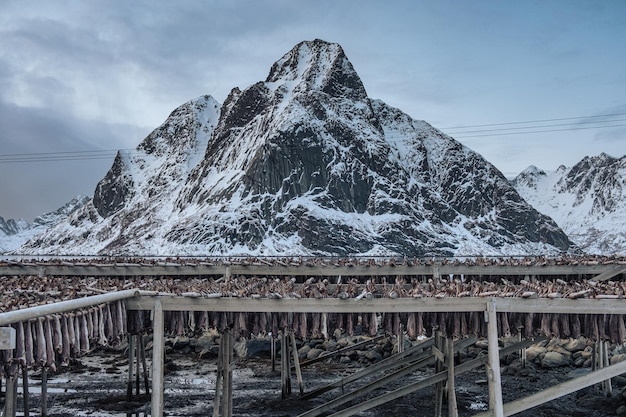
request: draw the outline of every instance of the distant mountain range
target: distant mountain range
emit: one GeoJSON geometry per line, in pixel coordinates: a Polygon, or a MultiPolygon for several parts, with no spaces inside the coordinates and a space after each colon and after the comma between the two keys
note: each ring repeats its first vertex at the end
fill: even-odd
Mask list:
{"type": "Polygon", "coordinates": [[[62,207],[52,212],[41,215],[34,219],[32,225],[22,219],[17,220],[11,219],[6,220],[0,216],[0,254],[4,253],[19,252],[19,248],[32,238],[48,229],[50,227],[58,223],[67,219],[70,214],[87,203],[91,198],[87,196],[79,195],[71,200],[62,207]]]}
{"type": "Polygon", "coordinates": [[[575,243],[585,252],[597,254],[626,254],[626,156],[615,158],[603,153],[597,156],[586,157],[571,168],[561,166],[554,172],[547,173],[533,166],[519,174],[512,183],[521,196],[539,211],[553,218],[575,243]]]}
{"type": "Polygon", "coordinates": [[[478,154],[423,121],[416,120],[381,101],[369,98],[357,73],[339,45],[317,40],[298,44],[272,66],[267,79],[242,90],[234,88],[223,105],[207,95],[181,105],[133,151],[119,151],[110,170],[97,185],[93,198],[13,251],[33,255],[165,255],[229,256],[244,255],[390,256],[549,255],[578,250],[565,232],[549,217],[550,212],[538,210],[524,200],[522,191],[541,190],[540,174],[533,177],[527,170],[512,182],[478,154]]]}

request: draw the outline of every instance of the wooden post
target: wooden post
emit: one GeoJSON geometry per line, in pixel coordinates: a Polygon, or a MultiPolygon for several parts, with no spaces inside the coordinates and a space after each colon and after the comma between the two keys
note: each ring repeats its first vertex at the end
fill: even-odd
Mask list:
{"type": "Polygon", "coordinates": [[[142,368],[143,370],[144,384],[146,396],[150,394],[150,386],[148,376],[145,353],[145,345],[143,337],[143,335],[138,335],[139,347],[141,356],[142,368]]]}
{"type": "Polygon", "coordinates": [[[132,382],[133,380],[133,368],[134,350],[133,352],[134,346],[134,339],[133,335],[129,334],[128,337],[128,371],[127,394],[127,401],[131,401],[133,392],[132,382]]]}
{"type": "Polygon", "coordinates": [[[448,397],[448,417],[458,417],[458,410],[456,398],[455,387],[455,376],[454,353],[454,344],[452,339],[447,339],[447,360],[448,376],[447,383],[448,389],[447,393],[448,397]]]}
{"type": "Polygon", "coordinates": [[[220,338],[220,345],[218,353],[217,366],[217,370],[214,401],[213,410],[213,417],[219,417],[220,414],[222,389],[223,364],[224,346],[224,340],[223,342],[224,335],[222,334],[220,338]]]}
{"type": "MultiPolygon", "coordinates": [[[[441,417],[442,413],[443,392],[444,382],[438,382],[435,386],[435,417],[441,417]]],[[[443,336],[441,331],[437,330],[435,336],[435,345],[433,348],[433,353],[441,353],[445,350],[442,348],[443,340],[443,336]]],[[[438,357],[437,358],[435,364],[435,374],[442,372],[443,368],[443,358],[439,355],[434,355],[438,357]]]]}
{"type": "Polygon", "coordinates": [[[281,330],[281,370],[282,392],[282,399],[286,399],[291,393],[291,374],[290,376],[291,369],[289,355],[289,346],[287,342],[286,330],[281,330]]]}
{"type": "Polygon", "coordinates": [[[223,408],[223,417],[232,417],[232,367],[231,365],[233,357],[232,340],[232,334],[229,329],[226,329],[222,337],[224,339],[224,343],[223,347],[225,351],[222,356],[223,362],[223,396],[222,406],[223,408]]]}
{"type": "Polygon", "coordinates": [[[276,368],[276,342],[275,335],[271,334],[270,338],[271,344],[271,358],[272,372],[275,372],[276,368]]]}
{"type": "Polygon", "coordinates": [[[24,417],[29,417],[30,409],[29,394],[28,371],[28,367],[24,364],[22,367],[22,372],[23,394],[23,399],[24,417]]]}
{"type": "Polygon", "coordinates": [[[504,417],[502,394],[498,337],[497,315],[496,310],[495,301],[492,297],[487,303],[487,310],[485,316],[488,326],[488,356],[487,373],[489,385],[489,407],[493,414],[493,417],[504,417]]]}
{"type": "Polygon", "coordinates": [[[42,367],[41,376],[41,415],[42,417],[46,417],[48,416],[47,411],[47,369],[44,365],[44,367],[42,367]]]}
{"type": "Polygon", "coordinates": [[[7,375],[6,378],[6,385],[5,400],[4,411],[2,415],[4,417],[16,417],[17,399],[17,385],[16,377],[7,375]]]}
{"type": "Polygon", "coordinates": [[[136,335],[134,336],[135,340],[135,393],[138,398],[140,394],[140,360],[139,339],[140,335],[136,335]]]}
{"type": "Polygon", "coordinates": [[[156,298],[153,313],[153,357],[152,366],[153,372],[151,413],[152,417],[163,417],[163,411],[164,377],[164,318],[162,305],[160,299],[156,298]]]}
{"type": "MultiPolygon", "coordinates": [[[[609,357],[609,348],[607,340],[602,340],[602,355],[604,367],[610,366],[609,357]]],[[[608,397],[613,396],[613,386],[611,382],[611,377],[604,382],[604,395],[608,397]]]]}
{"type": "Polygon", "coordinates": [[[293,331],[289,331],[289,333],[292,345],[293,360],[299,387],[300,395],[304,395],[304,387],[301,370],[300,365],[297,348],[295,337],[293,331]]]}

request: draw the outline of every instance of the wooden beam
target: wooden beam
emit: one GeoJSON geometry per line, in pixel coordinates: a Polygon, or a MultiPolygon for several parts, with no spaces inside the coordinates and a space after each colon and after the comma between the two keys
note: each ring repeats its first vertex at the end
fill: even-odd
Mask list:
{"type": "MultiPolygon", "coordinates": [[[[598,383],[608,378],[612,378],[619,375],[626,373],[626,361],[614,364],[608,367],[591,372],[583,376],[572,379],[553,386],[549,388],[526,397],[504,404],[504,416],[510,416],[527,410],[534,407],[553,400],[562,396],[570,394],[576,391],[598,383]]],[[[473,417],[492,417],[489,411],[484,413],[477,414],[473,417]]]]}
{"type": "Polygon", "coordinates": [[[139,295],[140,291],[134,289],[126,290],[80,298],[32,307],[23,309],[0,313],[0,326],[4,326],[10,324],[18,322],[24,322],[31,319],[79,309],[89,307],[100,304],[107,303],[132,298],[139,295]]]}
{"type": "Polygon", "coordinates": [[[622,274],[626,272],[626,265],[620,265],[604,272],[592,278],[592,280],[598,282],[607,280],[612,278],[620,274],[622,274]]]}
{"type": "MultiPolygon", "coordinates": [[[[403,352],[395,354],[376,363],[368,366],[348,376],[342,378],[336,381],[316,389],[304,395],[302,399],[309,399],[322,394],[335,388],[342,387],[342,389],[348,384],[366,377],[375,373],[383,372],[403,366],[403,361],[410,363],[413,361],[424,359],[431,354],[423,350],[430,348],[434,343],[434,338],[431,337],[418,344],[407,349],[403,352]]],[[[323,355],[325,359],[332,355],[323,355]]]]}
{"type": "MultiPolygon", "coordinates": [[[[368,400],[360,402],[348,408],[333,414],[328,417],[347,417],[383,404],[435,384],[446,380],[448,375],[448,371],[444,371],[426,378],[398,389],[368,400]]],[[[488,361],[486,357],[480,357],[460,364],[455,367],[455,374],[458,375],[469,371],[483,365],[488,361]]],[[[502,349],[499,353],[501,358],[516,351],[524,346],[528,346],[536,342],[532,340],[527,340],[502,349]]],[[[305,416],[304,414],[297,417],[305,416]]]]}
{"type": "MultiPolygon", "coordinates": [[[[155,299],[160,299],[164,310],[173,311],[214,311],[237,312],[308,312],[363,313],[376,312],[380,313],[435,312],[463,312],[486,311],[489,300],[493,299],[498,312],[508,312],[523,313],[527,312],[544,313],[583,314],[626,314],[626,303],[624,299],[557,299],[543,298],[531,299],[498,297],[488,298],[484,297],[400,298],[345,299],[333,298],[289,298],[275,299],[263,298],[259,299],[226,297],[216,298],[183,297],[166,294],[155,296],[153,292],[139,292],[142,297],[126,299],[126,307],[130,310],[153,310],[155,299]]],[[[0,313],[0,325],[2,316],[11,313],[0,313]]]]}
{"type": "Polygon", "coordinates": [[[598,275],[615,268],[615,264],[579,265],[466,265],[443,264],[435,262],[430,265],[393,265],[388,264],[372,266],[362,264],[344,265],[335,265],[331,263],[324,265],[306,265],[277,264],[271,265],[262,263],[252,264],[238,263],[224,264],[161,262],[155,264],[121,263],[97,264],[71,263],[63,264],[42,262],[38,263],[13,262],[0,265],[0,275],[10,276],[14,275],[51,276],[225,276],[229,273],[234,275],[289,276],[361,276],[442,276],[451,275],[478,276],[519,276],[532,275],[541,276],[566,275],[575,276],[598,275]]]}

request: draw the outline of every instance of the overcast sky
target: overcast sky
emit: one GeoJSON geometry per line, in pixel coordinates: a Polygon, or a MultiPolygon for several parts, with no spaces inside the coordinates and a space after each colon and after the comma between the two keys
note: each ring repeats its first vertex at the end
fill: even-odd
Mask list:
{"type": "Polygon", "coordinates": [[[509,177],[532,165],[552,171],[562,164],[570,167],[585,156],[604,152],[617,157],[626,153],[626,2],[622,0],[482,1],[380,1],[346,0],[202,1],[120,0],[92,1],[2,0],[0,8],[0,217],[31,219],[59,207],[77,194],[90,195],[112,164],[114,152],[87,154],[83,152],[134,148],[179,105],[202,94],[210,94],[222,103],[233,86],[243,88],[265,79],[272,64],[299,42],[319,38],[341,44],[372,98],[378,98],[416,118],[428,121],[484,156],[509,177]],[[491,125],[501,123],[517,123],[500,125],[454,129],[459,126],[491,125]],[[544,133],[529,133],[531,127],[544,133]]]}

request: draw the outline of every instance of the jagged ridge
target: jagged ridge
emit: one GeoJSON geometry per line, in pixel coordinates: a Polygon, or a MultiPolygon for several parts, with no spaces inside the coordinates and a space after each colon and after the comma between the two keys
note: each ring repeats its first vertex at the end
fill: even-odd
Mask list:
{"type": "Polygon", "coordinates": [[[77,249],[86,254],[196,254],[209,255],[261,254],[272,255],[301,254],[330,255],[367,254],[446,255],[551,253],[570,250],[571,243],[554,222],[525,203],[500,172],[479,155],[424,122],[418,121],[378,100],[369,99],[361,81],[339,45],[318,40],[300,43],[273,65],[265,82],[259,82],[243,90],[233,89],[221,108],[208,96],[183,104],[132,153],[119,152],[110,171],[96,188],[93,202],[24,248],[26,252],[45,247],[58,254],[77,249]]]}

